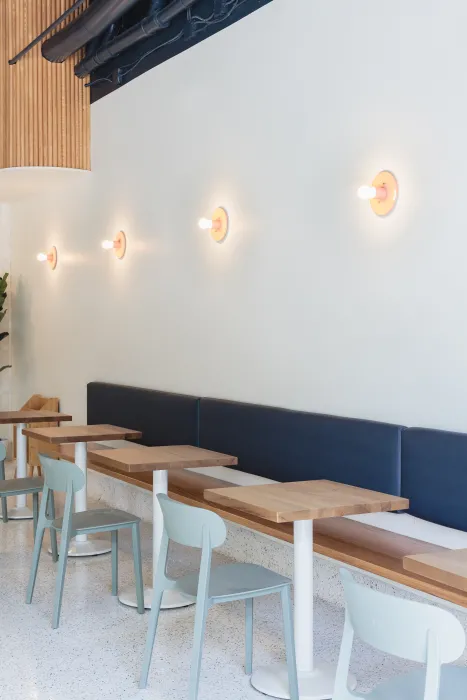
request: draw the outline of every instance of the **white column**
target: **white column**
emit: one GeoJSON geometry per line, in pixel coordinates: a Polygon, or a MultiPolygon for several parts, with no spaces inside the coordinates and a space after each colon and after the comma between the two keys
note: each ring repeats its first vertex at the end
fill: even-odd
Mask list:
{"type": "Polygon", "coordinates": [[[153,561],[152,584],[154,589],[155,578],[160,551],[163,529],[164,525],[163,516],[157,497],[158,494],[168,494],[168,472],[164,470],[154,470],[153,473],[153,561]]]}
{"type": "MultiPolygon", "coordinates": [[[[332,698],[337,665],[314,659],[313,640],[314,617],[313,612],[313,520],[294,522],[294,612],[295,644],[300,700],[326,700],[332,698]]],[[[290,699],[287,669],[286,664],[278,664],[257,669],[251,679],[251,684],[263,694],[282,699],[290,699]]],[[[351,676],[348,681],[351,691],[356,687],[356,680],[351,676]]]]}
{"type": "MultiPolygon", "coordinates": [[[[27,438],[23,433],[23,429],[25,429],[26,425],[22,423],[16,425],[17,447],[17,453],[16,474],[17,478],[27,478],[27,438]]],[[[16,507],[12,509],[8,514],[11,519],[28,519],[32,518],[32,512],[27,506],[27,500],[25,495],[20,495],[16,497],[16,507]]]]}
{"type": "Polygon", "coordinates": [[[294,522],[294,621],[297,667],[299,674],[309,674],[313,672],[313,520],[306,520],[294,522]]]}
{"type": "MultiPolygon", "coordinates": [[[[83,557],[109,553],[111,548],[109,539],[98,539],[94,538],[88,539],[87,535],[78,535],[70,542],[69,557],[83,557]]],[[[85,480],[83,488],[75,494],[75,512],[79,513],[87,510],[87,442],[77,442],[75,445],[75,463],[84,474],[85,480]]]]}
{"type": "MultiPolygon", "coordinates": [[[[146,609],[150,609],[152,604],[153,590],[160,550],[164,524],[163,515],[157,497],[158,494],[168,494],[168,471],[164,470],[153,470],[153,536],[152,587],[144,589],[144,603],[146,609]]],[[[164,592],[161,608],[166,609],[185,607],[194,604],[195,600],[186,596],[175,590],[169,590],[164,592]]],[[[133,607],[137,607],[135,590],[134,587],[123,592],[119,597],[120,603],[133,607]]]]}
{"type": "MultiPolygon", "coordinates": [[[[77,442],[75,445],[75,463],[84,474],[84,485],[82,489],[75,494],[75,512],[82,512],[87,510],[87,446],[86,442],[77,442]]],[[[87,535],[76,535],[76,542],[87,542],[87,535]]]]}

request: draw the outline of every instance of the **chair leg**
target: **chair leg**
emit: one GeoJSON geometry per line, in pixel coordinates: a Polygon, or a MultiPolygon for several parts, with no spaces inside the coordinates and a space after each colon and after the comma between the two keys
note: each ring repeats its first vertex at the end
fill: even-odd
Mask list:
{"type": "Polygon", "coordinates": [[[39,494],[37,493],[33,493],[33,524],[34,538],[36,537],[37,529],[38,518],[39,504],[39,494]]]}
{"type": "MultiPolygon", "coordinates": [[[[50,527],[49,530],[51,543],[52,557],[53,562],[58,562],[58,555],[57,534],[54,528],[50,527]]],[[[47,508],[48,518],[53,521],[55,518],[55,512],[54,493],[51,489],[49,492],[47,508]]]]}
{"type": "Polygon", "coordinates": [[[196,605],[194,634],[192,660],[190,674],[189,692],[188,696],[189,700],[197,700],[199,686],[203,646],[208,608],[206,599],[202,600],[199,596],[196,605]]]}
{"type": "Polygon", "coordinates": [[[283,617],[285,645],[288,671],[290,700],[299,700],[299,693],[297,673],[293,624],[293,616],[291,599],[289,586],[284,586],[281,591],[281,597],[283,617]]]}
{"type": "Polygon", "coordinates": [[[112,595],[117,597],[118,593],[118,530],[111,531],[111,541],[112,577],[112,595]]]}
{"type": "Polygon", "coordinates": [[[252,674],[253,656],[253,598],[245,599],[245,618],[246,626],[245,649],[245,672],[248,676],[252,674]]]}
{"type": "Polygon", "coordinates": [[[7,523],[8,521],[7,499],[8,498],[4,497],[1,499],[2,503],[2,518],[4,523],[7,523]]]}
{"type": "Polygon", "coordinates": [[[31,604],[37,575],[38,568],[42,546],[45,529],[44,525],[40,522],[39,522],[35,537],[33,555],[31,569],[27,590],[26,601],[27,604],[31,604]]]}
{"type": "Polygon", "coordinates": [[[140,530],[139,523],[135,523],[132,527],[132,539],[134,563],[135,579],[137,603],[137,609],[139,614],[144,614],[144,591],[142,571],[141,551],[140,542],[140,530]]]}
{"type": "Polygon", "coordinates": [[[58,568],[55,591],[54,600],[53,625],[53,629],[58,629],[62,603],[64,583],[68,557],[69,541],[68,533],[62,530],[59,557],[58,568]]]}
{"type": "Polygon", "coordinates": [[[68,553],[69,545],[72,534],[77,534],[74,530],[72,533],[73,490],[71,481],[69,481],[67,487],[64,511],[61,534],[61,538],[58,567],[55,590],[53,620],[53,629],[58,628],[62,603],[64,582],[68,557],[68,553]]]}
{"type": "Polygon", "coordinates": [[[139,686],[140,689],[145,689],[147,685],[147,681],[150,668],[153,651],[162,601],[163,590],[154,590],[151,605],[151,610],[149,618],[148,630],[146,643],[143,658],[143,663],[140,677],[139,686]]]}
{"type": "MultiPolygon", "coordinates": [[[[2,506],[2,518],[4,523],[7,523],[8,521],[7,498],[2,496],[1,500],[2,506]]],[[[4,460],[0,460],[0,480],[5,480],[5,473],[4,460]]]]}

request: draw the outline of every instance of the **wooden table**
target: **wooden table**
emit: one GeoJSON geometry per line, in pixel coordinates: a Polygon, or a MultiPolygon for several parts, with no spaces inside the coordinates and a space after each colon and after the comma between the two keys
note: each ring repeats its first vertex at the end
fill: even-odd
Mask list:
{"type": "MultiPolygon", "coordinates": [[[[57,445],[75,443],[74,461],[85,475],[85,483],[83,488],[75,494],[75,512],[81,512],[87,510],[87,489],[86,485],[87,473],[87,444],[92,441],[107,440],[136,439],[141,437],[141,432],[130,429],[109,425],[87,425],[83,426],[50,427],[46,428],[27,428],[22,430],[25,436],[35,438],[44,442],[57,445]]],[[[111,550],[108,540],[88,539],[87,535],[78,535],[71,543],[69,556],[80,557],[107,553],[111,550]]]]}
{"type": "MultiPolygon", "coordinates": [[[[153,471],[153,586],[156,572],[163,530],[163,516],[157,498],[158,493],[168,494],[168,472],[173,470],[200,467],[233,466],[237,464],[237,458],[232,456],[211,451],[187,445],[181,446],[145,447],[90,451],[89,458],[95,464],[127,474],[153,471]]],[[[165,591],[162,605],[164,609],[183,607],[194,603],[193,599],[187,597],[176,591],[165,591]]],[[[135,595],[133,589],[129,591],[123,591],[119,599],[123,604],[136,607],[135,595]]],[[[152,588],[145,588],[145,607],[150,609],[152,600],[152,588]]]]}
{"type": "Polygon", "coordinates": [[[453,588],[467,592],[467,549],[452,550],[446,549],[447,550],[406,556],[403,559],[403,568],[426,578],[440,582],[453,588]]]}
{"type": "MultiPolygon", "coordinates": [[[[314,660],[313,649],[313,520],[317,519],[376,512],[408,509],[409,503],[406,499],[324,480],[291,483],[269,484],[246,487],[233,487],[205,490],[205,499],[224,506],[240,509],[276,523],[294,522],[294,594],[295,640],[301,700],[322,700],[332,697],[336,668],[330,664],[314,660]]],[[[290,698],[286,665],[280,665],[261,668],[254,672],[251,681],[253,686],[262,693],[279,698],[290,698]]],[[[349,679],[350,686],[355,685],[355,679],[349,679]]]]}
{"type": "MultiPolygon", "coordinates": [[[[72,416],[53,411],[43,410],[24,409],[15,411],[4,411],[0,412],[0,424],[12,424],[16,425],[17,442],[17,469],[16,474],[17,478],[27,478],[27,438],[23,434],[23,430],[27,423],[31,423],[68,421],[72,420],[72,416]]],[[[21,495],[16,497],[16,507],[9,510],[8,514],[9,518],[16,519],[29,519],[33,517],[32,511],[27,506],[26,496],[21,495]]]]}

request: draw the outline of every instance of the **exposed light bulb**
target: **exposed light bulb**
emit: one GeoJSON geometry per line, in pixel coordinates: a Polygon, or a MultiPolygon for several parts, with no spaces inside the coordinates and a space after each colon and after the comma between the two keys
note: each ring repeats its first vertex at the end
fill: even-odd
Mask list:
{"type": "Polygon", "coordinates": [[[370,200],[375,198],[377,193],[376,187],[364,185],[358,188],[357,195],[361,200],[370,200]]]}
{"type": "Polygon", "coordinates": [[[114,242],[109,240],[104,240],[101,245],[104,250],[110,250],[114,248],[114,242]]]}
{"type": "Polygon", "coordinates": [[[371,209],[377,216],[385,217],[393,210],[398,198],[399,189],[397,179],[391,171],[385,170],[379,172],[373,180],[371,185],[364,185],[358,188],[357,195],[360,199],[368,201],[371,209]]]}
{"type": "Polygon", "coordinates": [[[42,262],[47,262],[48,258],[48,254],[42,252],[37,255],[37,261],[42,262]]]}
{"type": "Polygon", "coordinates": [[[212,219],[208,219],[203,217],[199,221],[199,227],[203,230],[208,230],[212,229],[213,225],[212,219]]]}

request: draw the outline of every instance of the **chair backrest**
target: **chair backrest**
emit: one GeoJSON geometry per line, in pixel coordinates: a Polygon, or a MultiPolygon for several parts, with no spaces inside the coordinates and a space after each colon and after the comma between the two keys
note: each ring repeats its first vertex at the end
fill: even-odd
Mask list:
{"type": "Polygon", "coordinates": [[[169,539],[183,545],[198,548],[203,548],[203,533],[208,535],[210,544],[212,548],[222,545],[226,538],[227,533],[225,523],[219,515],[211,511],[186,505],[172,500],[163,493],[157,496],[164,518],[164,525],[169,539]]]}
{"type": "Polygon", "coordinates": [[[85,477],[83,473],[76,464],[63,460],[57,460],[43,454],[39,454],[40,461],[44,476],[44,485],[54,491],[59,491],[66,492],[71,488],[73,493],[82,489],[85,484],[85,477]]]}
{"type": "Polygon", "coordinates": [[[459,658],[464,650],[466,641],[463,627],[452,613],[429,604],[406,600],[372,590],[355,582],[349,571],[341,568],[341,575],[344,587],[347,610],[347,617],[355,633],[362,641],[386,653],[417,662],[427,663],[429,633],[436,636],[440,663],[450,663],[459,658]]]}
{"type": "Polygon", "coordinates": [[[0,462],[4,461],[6,457],[6,447],[4,442],[2,441],[0,441],[0,462]]]}

